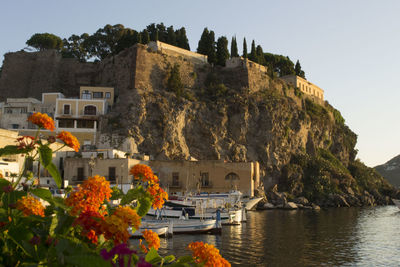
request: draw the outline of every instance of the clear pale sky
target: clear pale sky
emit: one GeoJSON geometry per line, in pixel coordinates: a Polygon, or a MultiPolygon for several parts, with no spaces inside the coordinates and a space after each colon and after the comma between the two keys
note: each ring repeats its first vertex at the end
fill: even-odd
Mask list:
{"type": "Polygon", "coordinates": [[[93,33],[107,24],[120,24],[136,30],[141,30],[150,24],[163,22],[167,26],[173,25],[175,29],[185,26],[192,51],[196,50],[198,41],[205,26],[214,31],[217,37],[224,35],[230,40],[233,35],[237,36],[240,53],[243,37],[246,37],[249,48],[252,39],[262,46],[265,52],[287,55],[294,61],[299,59],[308,80],[316,84],[325,90],[325,98],[342,113],[347,125],[358,135],[358,157],[370,167],[381,164],[400,153],[399,131],[400,97],[399,73],[400,45],[400,0],[373,1],[369,0],[338,0],[332,1],[310,0],[290,0],[280,1],[264,0],[242,1],[204,0],[200,1],[156,0],[141,1],[127,0],[106,1],[102,0],[67,1],[47,0],[2,0],[0,12],[0,58],[2,62],[4,53],[24,49],[26,40],[34,33],[49,32],[64,38],[72,34],[93,33]]]}

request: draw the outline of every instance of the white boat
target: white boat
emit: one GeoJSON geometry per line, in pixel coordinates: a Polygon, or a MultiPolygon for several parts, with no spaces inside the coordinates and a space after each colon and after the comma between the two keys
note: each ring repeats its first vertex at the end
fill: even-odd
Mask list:
{"type": "Polygon", "coordinates": [[[400,208],[400,200],[396,199],[394,199],[392,198],[393,203],[399,208],[400,208]]]}
{"type": "Polygon", "coordinates": [[[221,223],[215,219],[202,220],[182,219],[164,219],[162,220],[145,220],[146,225],[151,226],[160,226],[171,227],[172,225],[172,230],[173,234],[188,234],[211,233],[221,233],[221,223]]]}
{"type": "Polygon", "coordinates": [[[146,230],[150,230],[156,233],[161,237],[169,235],[168,234],[169,226],[167,225],[142,225],[139,229],[132,233],[132,229],[130,226],[128,229],[129,232],[131,237],[133,238],[142,237],[143,231],[146,230]]]}
{"type": "MultiPolygon", "coordinates": [[[[217,219],[217,209],[206,209],[182,208],[176,207],[172,208],[164,207],[160,210],[155,210],[152,208],[148,211],[147,215],[158,219],[164,218],[173,219],[178,219],[184,217],[184,218],[197,220],[204,219],[204,220],[211,219],[217,219]]],[[[244,209],[236,209],[234,210],[220,210],[220,218],[222,225],[236,224],[240,224],[243,220],[243,215],[244,209]]]]}

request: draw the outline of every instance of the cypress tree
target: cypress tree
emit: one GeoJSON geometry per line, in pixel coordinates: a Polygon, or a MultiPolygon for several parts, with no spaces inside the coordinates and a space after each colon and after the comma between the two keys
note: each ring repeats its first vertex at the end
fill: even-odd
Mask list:
{"type": "Polygon", "coordinates": [[[186,35],[186,31],[184,27],[182,27],[182,28],[176,31],[176,36],[177,46],[185,49],[190,50],[190,47],[187,36],[186,35]]]}
{"type": "Polygon", "coordinates": [[[236,39],[236,37],[232,37],[231,46],[231,58],[236,57],[238,57],[239,56],[238,51],[236,39]]]}
{"type": "Polygon", "coordinates": [[[198,44],[197,52],[201,54],[206,55],[208,54],[208,50],[207,45],[209,36],[209,32],[207,28],[204,28],[203,32],[199,41],[198,44]]]}
{"type": "Polygon", "coordinates": [[[216,60],[216,64],[223,66],[225,66],[226,61],[229,57],[228,45],[228,41],[226,37],[222,36],[223,37],[218,38],[217,43],[216,60]]]}
{"type": "Polygon", "coordinates": [[[249,59],[255,62],[257,62],[257,56],[255,43],[254,38],[251,45],[251,51],[249,57],[249,59]]]}
{"type": "Polygon", "coordinates": [[[148,32],[145,28],[145,30],[143,30],[142,35],[142,44],[148,44],[150,41],[150,37],[148,32]]]}
{"type": "Polygon", "coordinates": [[[167,43],[172,45],[176,46],[176,37],[175,32],[173,28],[173,26],[169,26],[171,27],[168,27],[167,32],[167,43]]]}
{"type": "Polygon", "coordinates": [[[243,43],[243,58],[247,58],[248,57],[247,46],[246,38],[244,38],[243,43]]]}
{"type": "Polygon", "coordinates": [[[217,61],[216,53],[215,42],[215,35],[214,31],[210,31],[209,34],[207,45],[208,55],[207,53],[208,58],[208,62],[212,64],[215,64],[217,61]]]}
{"type": "Polygon", "coordinates": [[[263,50],[261,46],[259,44],[256,49],[256,57],[257,61],[256,62],[262,65],[266,64],[265,63],[265,60],[263,50]]]}

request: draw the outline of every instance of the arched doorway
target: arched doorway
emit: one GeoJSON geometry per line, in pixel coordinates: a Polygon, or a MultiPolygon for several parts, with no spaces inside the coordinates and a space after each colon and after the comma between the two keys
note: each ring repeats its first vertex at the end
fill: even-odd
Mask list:
{"type": "Polygon", "coordinates": [[[234,190],[239,190],[239,182],[240,178],[236,173],[232,172],[230,173],[228,173],[225,177],[225,181],[229,182],[230,184],[231,190],[236,189],[234,190]]]}

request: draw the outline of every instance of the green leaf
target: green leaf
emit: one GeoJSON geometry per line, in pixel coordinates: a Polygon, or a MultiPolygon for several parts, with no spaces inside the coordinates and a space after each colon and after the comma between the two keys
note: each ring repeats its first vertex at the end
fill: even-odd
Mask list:
{"type": "Polygon", "coordinates": [[[181,256],[183,257],[179,257],[177,261],[177,263],[189,263],[194,261],[192,256],[181,256]]]}
{"type": "Polygon", "coordinates": [[[146,197],[142,198],[141,198],[138,204],[138,208],[137,211],[138,215],[142,217],[146,215],[150,208],[152,202],[150,198],[146,197]]]}
{"type": "Polygon", "coordinates": [[[4,187],[6,187],[12,184],[7,180],[3,178],[0,178],[0,190],[3,191],[4,191],[4,187]]]}
{"type": "Polygon", "coordinates": [[[169,255],[165,257],[164,258],[165,263],[169,263],[175,260],[175,256],[173,255],[169,255]]]}
{"type": "Polygon", "coordinates": [[[140,194],[140,187],[132,189],[131,189],[122,197],[120,205],[125,205],[130,203],[134,200],[138,199],[138,198],[140,194]]]}
{"type": "Polygon", "coordinates": [[[52,195],[50,191],[50,190],[42,188],[37,188],[35,189],[31,189],[30,192],[40,198],[47,201],[52,202],[52,195]]]}
{"type": "Polygon", "coordinates": [[[48,166],[51,162],[52,164],[52,155],[53,153],[51,149],[46,145],[42,146],[41,145],[38,149],[40,157],[40,161],[44,167],[48,166]]]}
{"type": "Polygon", "coordinates": [[[56,235],[57,234],[65,234],[69,231],[71,226],[73,223],[75,218],[66,214],[63,214],[58,216],[58,224],[54,231],[56,235]]]}
{"type": "Polygon", "coordinates": [[[56,166],[51,162],[50,164],[45,167],[53,178],[58,188],[61,188],[62,179],[60,174],[56,166]]]}
{"type": "Polygon", "coordinates": [[[51,220],[51,222],[49,230],[49,233],[52,237],[55,233],[55,230],[58,225],[58,216],[53,216],[51,220]]]}
{"type": "Polygon", "coordinates": [[[161,261],[162,259],[158,254],[157,250],[156,250],[153,248],[152,247],[145,257],[145,261],[152,264],[156,264],[156,263],[161,261]]]}
{"type": "Polygon", "coordinates": [[[15,204],[18,200],[24,196],[25,196],[28,194],[24,191],[13,191],[7,194],[3,194],[2,198],[3,206],[4,207],[8,207],[10,203],[11,204],[15,204]]]}
{"type": "Polygon", "coordinates": [[[18,146],[14,145],[8,145],[0,149],[0,156],[11,155],[19,154],[23,154],[29,152],[33,150],[33,148],[29,148],[19,149],[18,146]]]}

